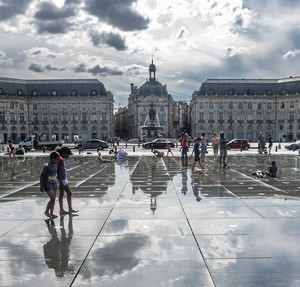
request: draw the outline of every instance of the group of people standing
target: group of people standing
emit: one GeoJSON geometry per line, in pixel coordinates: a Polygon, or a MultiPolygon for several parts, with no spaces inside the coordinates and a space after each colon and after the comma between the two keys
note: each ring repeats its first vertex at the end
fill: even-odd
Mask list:
{"type": "MultiPolygon", "coordinates": [[[[193,150],[191,156],[194,156],[194,161],[192,167],[192,172],[198,162],[201,169],[204,169],[205,162],[205,158],[207,151],[207,146],[208,140],[205,133],[202,133],[201,137],[196,138],[194,142],[193,150]]],[[[221,132],[219,137],[214,133],[211,141],[213,149],[214,157],[215,160],[219,160],[220,166],[227,167],[226,161],[227,153],[227,140],[224,135],[224,132],[221,132]]],[[[185,131],[180,139],[181,147],[181,156],[182,160],[186,162],[188,159],[188,154],[190,139],[186,131],[185,131]]]]}

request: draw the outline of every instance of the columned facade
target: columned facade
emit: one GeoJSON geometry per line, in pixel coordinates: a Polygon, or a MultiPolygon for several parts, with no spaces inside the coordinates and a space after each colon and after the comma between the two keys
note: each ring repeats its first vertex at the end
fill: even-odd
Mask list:
{"type": "Polygon", "coordinates": [[[206,132],[210,138],[213,132],[217,133],[224,131],[228,139],[239,138],[243,138],[253,141],[257,141],[258,134],[262,132],[267,139],[270,133],[275,141],[292,141],[300,138],[300,107],[299,103],[300,83],[300,78],[286,78],[288,79],[257,80],[235,79],[229,80],[207,79],[201,86],[199,90],[194,92],[192,96],[191,111],[192,136],[200,136],[202,132],[206,132]]]}
{"type": "Polygon", "coordinates": [[[25,80],[5,78],[0,78],[0,140],[6,142],[9,138],[16,142],[23,140],[28,135],[35,134],[39,135],[41,140],[62,140],[68,142],[72,142],[76,136],[80,136],[85,140],[91,138],[98,138],[106,140],[110,139],[113,135],[113,108],[114,102],[112,93],[106,90],[103,84],[97,80],[25,80]]]}

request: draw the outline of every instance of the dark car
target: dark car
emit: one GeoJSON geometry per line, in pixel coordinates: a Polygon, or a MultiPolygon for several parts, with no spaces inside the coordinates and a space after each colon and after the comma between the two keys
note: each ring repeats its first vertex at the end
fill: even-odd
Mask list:
{"type": "Polygon", "coordinates": [[[230,149],[239,149],[248,150],[250,148],[250,144],[249,144],[248,140],[244,139],[234,139],[230,141],[227,144],[227,148],[230,149]]]}
{"type": "MultiPolygon", "coordinates": [[[[93,139],[89,140],[85,142],[84,143],[83,147],[85,148],[83,149],[92,149],[103,150],[104,148],[108,148],[108,143],[102,140],[96,139],[93,139]]],[[[78,149],[78,144],[77,146],[74,147],[78,149]]]]}
{"type": "Polygon", "coordinates": [[[158,149],[166,149],[168,144],[171,146],[169,147],[175,147],[175,146],[174,142],[172,142],[166,139],[160,138],[159,139],[155,139],[155,140],[151,142],[147,142],[142,145],[144,147],[142,148],[151,149],[149,148],[158,149]]]}
{"type": "Polygon", "coordinates": [[[286,149],[295,151],[296,150],[300,149],[300,141],[299,141],[297,142],[296,142],[286,145],[285,146],[286,149]]]}

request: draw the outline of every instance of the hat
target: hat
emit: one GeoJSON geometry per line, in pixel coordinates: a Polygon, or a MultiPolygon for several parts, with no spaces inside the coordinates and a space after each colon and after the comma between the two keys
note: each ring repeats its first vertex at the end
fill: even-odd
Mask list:
{"type": "Polygon", "coordinates": [[[59,154],[62,154],[73,155],[73,154],[70,148],[65,146],[61,148],[59,152],[61,153],[59,154]]]}
{"type": "Polygon", "coordinates": [[[61,160],[62,158],[59,154],[58,152],[54,151],[55,152],[51,152],[50,155],[50,160],[55,159],[61,160]]]}

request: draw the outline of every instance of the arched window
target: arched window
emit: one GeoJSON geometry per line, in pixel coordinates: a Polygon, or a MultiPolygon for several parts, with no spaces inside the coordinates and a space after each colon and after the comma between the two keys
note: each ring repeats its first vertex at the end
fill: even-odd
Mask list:
{"type": "Polygon", "coordinates": [[[72,90],[71,95],[73,96],[77,96],[78,95],[78,91],[76,90],[72,90]]]}

